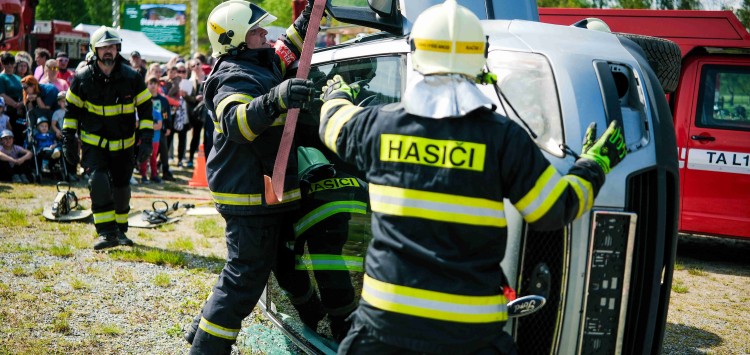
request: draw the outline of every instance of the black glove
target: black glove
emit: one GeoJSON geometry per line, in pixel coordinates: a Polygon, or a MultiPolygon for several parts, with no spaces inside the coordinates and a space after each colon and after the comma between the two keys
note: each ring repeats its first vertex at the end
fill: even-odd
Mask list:
{"type": "Polygon", "coordinates": [[[66,131],[63,135],[63,144],[62,148],[64,157],[67,162],[71,165],[76,166],[79,161],[79,153],[78,155],[79,148],[78,141],[74,134],[66,131]]]}
{"type": "MultiPolygon", "coordinates": [[[[294,79],[287,79],[277,86],[271,89],[269,93],[265,95],[264,103],[268,105],[272,105],[272,112],[277,113],[285,112],[291,108],[306,108],[312,99],[313,87],[312,81],[308,80],[292,78],[294,79]]],[[[265,112],[271,112],[267,107],[265,112]]]]}
{"type": "Polygon", "coordinates": [[[153,134],[153,130],[149,129],[141,130],[140,137],[141,142],[138,147],[137,160],[136,158],[138,164],[145,162],[149,159],[152,154],[153,149],[152,146],[153,134]]]}
{"type": "Polygon", "coordinates": [[[627,154],[623,133],[619,121],[616,120],[611,122],[608,128],[598,140],[595,140],[596,130],[596,123],[592,122],[588,127],[585,136],[583,144],[583,151],[580,158],[593,160],[602,168],[605,174],[610,172],[627,154]]]}

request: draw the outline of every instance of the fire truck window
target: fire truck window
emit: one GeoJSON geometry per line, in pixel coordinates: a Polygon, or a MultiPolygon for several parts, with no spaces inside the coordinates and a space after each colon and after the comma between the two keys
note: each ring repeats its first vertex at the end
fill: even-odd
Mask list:
{"type": "Polygon", "coordinates": [[[8,14],[9,15],[5,15],[5,19],[3,25],[3,32],[0,38],[0,39],[4,40],[9,39],[15,36],[15,23],[16,25],[15,17],[14,15],[8,14]]]}
{"type": "Polygon", "coordinates": [[[702,68],[699,96],[699,108],[696,119],[696,126],[707,128],[750,130],[750,81],[750,68],[712,65],[707,65],[702,68]]]}

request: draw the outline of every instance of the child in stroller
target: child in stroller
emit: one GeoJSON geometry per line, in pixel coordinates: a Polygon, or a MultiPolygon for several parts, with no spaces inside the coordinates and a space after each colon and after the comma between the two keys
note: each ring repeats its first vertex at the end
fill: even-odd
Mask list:
{"type": "MultiPolygon", "coordinates": [[[[37,118],[36,131],[33,136],[36,147],[37,160],[41,162],[41,173],[51,173],[54,165],[58,168],[61,156],[61,145],[57,142],[55,134],[49,131],[49,119],[43,116],[37,118]]],[[[62,176],[64,179],[64,174],[60,170],[62,176]]]]}

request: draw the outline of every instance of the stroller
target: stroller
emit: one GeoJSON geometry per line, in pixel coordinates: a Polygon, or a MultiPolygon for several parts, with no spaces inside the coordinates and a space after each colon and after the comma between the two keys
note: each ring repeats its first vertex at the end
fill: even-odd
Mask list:
{"type": "Polygon", "coordinates": [[[34,157],[34,163],[35,169],[32,174],[34,182],[41,183],[43,173],[49,173],[53,178],[56,174],[63,181],[67,180],[68,176],[67,167],[63,158],[59,157],[55,159],[49,159],[49,171],[42,171],[45,169],[40,169],[40,161],[39,154],[41,153],[37,148],[37,143],[35,138],[36,128],[39,123],[43,122],[52,123],[45,117],[51,117],[51,111],[42,109],[26,110],[26,148],[30,150],[34,157]]]}

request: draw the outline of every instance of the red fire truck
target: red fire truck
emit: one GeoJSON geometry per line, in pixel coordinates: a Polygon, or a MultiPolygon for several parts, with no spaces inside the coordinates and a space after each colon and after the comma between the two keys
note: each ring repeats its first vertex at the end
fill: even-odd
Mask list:
{"type": "Polygon", "coordinates": [[[603,20],[613,32],[631,33],[668,39],[678,44],[682,53],[682,66],[677,87],[668,97],[676,131],[680,172],[680,211],[679,232],[746,238],[750,238],[750,34],[731,11],[641,10],[539,8],[540,21],[555,24],[572,24],[584,18],[597,18],[603,20]]]}
{"type": "Polygon", "coordinates": [[[18,51],[22,50],[30,52],[39,47],[45,48],[53,54],[59,51],[65,51],[74,63],[84,58],[88,48],[89,36],[88,32],[74,30],[70,22],[57,20],[45,21],[35,21],[35,12],[38,0],[0,0],[0,50],[9,51],[18,51]]]}

